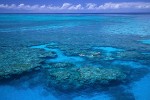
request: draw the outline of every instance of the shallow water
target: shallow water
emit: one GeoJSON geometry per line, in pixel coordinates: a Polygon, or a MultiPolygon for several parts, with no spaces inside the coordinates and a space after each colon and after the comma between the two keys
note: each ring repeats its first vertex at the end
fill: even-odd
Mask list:
{"type": "MultiPolygon", "coordinates": [[[[150,82],[150,40],[150,15],[148,14],[78,14],[26,14],[0,14],[0,74],[0,100],[60,100],[149,100],[150,98],[149,94],[150,82]],[[53,85],[46,85],[47,81],[54,83],[56,81],[47,79],[47,71],[53,71],[57,70],[52,67],[61,67],[61,69],[67,66],[66,71],[70,71],[70,64],[72,64],[76,67],[80,66],[80,68],[85,67],[112,68],[118,68],[123,70],[128,76],[127,81],[118,84],[114,83],[104,86],[99,87],[95,85],[85,89],[82,88],[78,90],[70,89],[66,91],[61,91],[53,85]],[[12,66],[18,69],[13,70],[15,73],[20,67],[17,66],[24,66],[29,65],[29,61],[32,66],[35,66],[35,63],[39,64],[32,70],[25,69],[21,69],[26,71],[24,72],[18,72],[17,74],[11,75],[12,66]],[[5,77],[4,72],[5,71],[11,77],[5,77]],[[19,51],[27,47],[28,53],[25,51],[19,51]],[[21,55],[16,52],[25,53],[21,55]],[[23,55],[25,57],[18,57],[23,55]],[[34,50],[35,54],[32,54],[34,50]],[[1,79],[2,76],[5,79],[1,79]],[[30,59],[27,57],[30,56],[30,59]]],[[[85,76],[89,73],[84,72],[85,76]]],[[[60,84],[60,87],[65,85],[65,82],[64,85],[60,84]]]]}
{"type": "Polygon", "coordinates": [[[84,59],[80,57],[68,57],[63,54],[62,51],[61,51],[58,49],[52,49],[45,47],[49,44],[45,45],[35,46],[33,46],[30,48],[43,49],[48,52],[49,51],[54,52],[58,55],[57,58],[53,59],[47,59],[47,62],[69,62],[74,63],[72,62],[76,63],[74,62],[80,62],[84,61],[84,59]]]}
{"type": "Polygon", "coordinates": [[[141,42],[146,44],[150,44],[150,40],[141,40],[141,42]]]}

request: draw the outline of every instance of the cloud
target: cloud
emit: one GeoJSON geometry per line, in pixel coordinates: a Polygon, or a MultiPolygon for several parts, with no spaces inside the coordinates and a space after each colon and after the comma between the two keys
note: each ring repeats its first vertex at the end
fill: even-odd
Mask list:
{"type": "Polygon", "coordinates": [[[29,5],[21,4],[17,5],[13,4],[12,5],[4,4],[0,4],[0,8],[7,9],[18,9],[21,10],[19,9],[26,10],[65,10],[63,9],[70,10],[79,10],[83,9],[83,8],[81,4],[75,5],[73,5],[69,3],[65,3],[61,6],[47,5],[29,5]]]}
{"type": "Polygon", "coordinates": [[[87,3],[86,5],[87,9],[92,10],[93,9],[97,9],[97,7],[98,9],[97,4],[93,3],[87,3]]]}
{"type": "Polygon", "coordinates": [[[72,5],[69,3],[64,3],[61,8],[62,9],[66,9],[72,5]]]}
{"type": "Polygon", "coordinates": [[[71,10],[79,10],[84,9],[81,4],[77,4],[79,5],[72,6],[67,9],[71,10]]]}
{"type": "Polygon", "coordinates": [[[10,5],[6,4],[0,4],[0,9],[7,9],[22,10],[40,11],[52,11],[59,10],[57,11],[62,10],[97,10],[97,11],[113,9],[115,10],[116,9],[130,9],[128,8],[137,9],[150,9],[150,2],[123,2],[117,3],[107,2],[109,3],[105,3],[100,5],[93,3],[88,3],[83,6],[80,4],[75,5],[70,3],[66,3],[62,4],[62,6],[46,5],[37,5],[39,4],[31,5],[21,4],[17,5],[13,4],[10,5]]]}
{"type": "Polygon", "coordinates": [[[86,8],[92,10],[98,10],[113,9],[125,9],[129,8],[140,9],[150,9],[150,2],[146,3],[147,2],[129,2],[115,3],[110,2],[108,3],[104,3],[106,4],[99,5],[92,3],[90,3],[86,4],[86,8]]]}

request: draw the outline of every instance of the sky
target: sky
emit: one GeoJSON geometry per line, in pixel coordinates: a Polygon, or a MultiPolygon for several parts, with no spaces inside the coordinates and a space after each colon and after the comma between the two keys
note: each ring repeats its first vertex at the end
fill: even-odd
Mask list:
{"type": "Polygon", "coordinates": [[[129,12],[141,13],[150,12],[150,0],[0,0],[0,13],[131,13],[129,12]]]}

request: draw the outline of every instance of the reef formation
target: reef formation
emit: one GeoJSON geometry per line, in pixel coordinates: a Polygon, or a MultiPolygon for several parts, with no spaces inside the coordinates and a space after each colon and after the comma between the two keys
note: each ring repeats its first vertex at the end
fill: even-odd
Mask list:
{"type": "Polygon", "coordinates": [[[80,90],[93,89],[102,89],[106,87],[118,86],[119,85],[128,83],[129,79],[131,81],[143,76],[138,76],[138,73],[143,73],[143,72],[147,73],[146,68],[142,68],[134,67],[132,69],[132,66],[124,64],[124,63],[128,63],[126,60],[132,59],[133,61],[134,66],[138,66],[138,64],[142,63],[142,64],[146,63],[141,59],[145,59],[148,61],[149,59],[149,55],[145,56],[145,55],[137,52],[127,51],[114,51],[118,49],[113,49],[113,52],[106,52],[103,50],[95,50],[92,48],[90,49],[86,47],[87,48],[70,49],[66,47],[68,46],[63,47],[53,44],[55,45],[50,45],[45,45],[35,46],[28,48],[30,47],[6,47],[1,47],[0,58],[0,80],[16,77],[14,76],[20,76],[27,72],[31,72],[37,70],[41,70],[39,71],[43,73],[44,84],[46,85],[46,88],[55,88],[56,90],[65,92],[72,91],[80,90]],[[135,60],[140,58],[141,63],[134,63],[134,59],[135,60]],[[76,60],[76,58],[85,59],[83,60],[76,60]],[[114,58],[112,59],[105,59],[107,58],[114,58]],[[120,61],[123,62],[121,65],[120,61]],[[121,60],[116,60],[118,59],[123,59],[121,60]]]}
{"type": "Polygon", "coordinates": [[[11,78],[12,77],[16,75],[20,75],[24,73],[24,72],[28,72],[38,68],[40,65],[40,64],[44,59],[41,58],[48,57],[55,57],[56,55],[54,53],[50,52],[46,52],[43,50],[37,49],[33,49],[25,47],[21,48],[17,47],[13,48],[1,48],[0,57],[0,80],[3,79],[11,78]]]}
{"type": "Polygon", "coordinates": [[[47,70],[47,85],[50,87],[54,87],[61,91],[78,90],[90,88],[97,88],[103,86],[108,86],[114,83],[116,85],[124,82],[127,78],[126,72],[125,74],[124,71],[118,68],[114,68],[90,67],[78,67],[74,65],[67,63],[58,63],[56,64],[50,64],[49,66],[49,70],[47,70]]]}

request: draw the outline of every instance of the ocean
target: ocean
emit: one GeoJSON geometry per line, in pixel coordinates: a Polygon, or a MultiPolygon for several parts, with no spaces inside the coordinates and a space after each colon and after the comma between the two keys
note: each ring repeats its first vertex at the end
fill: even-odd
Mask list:
{"type": "Polygon", "coordinates": [[[150,14],[0,14],[0,100],[150,100],[150,49],[150,14]]]}

